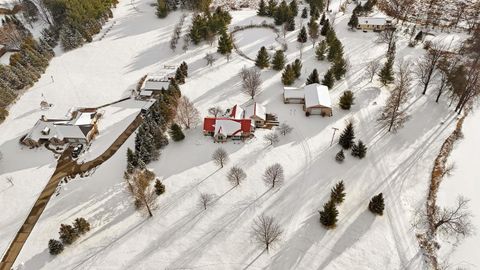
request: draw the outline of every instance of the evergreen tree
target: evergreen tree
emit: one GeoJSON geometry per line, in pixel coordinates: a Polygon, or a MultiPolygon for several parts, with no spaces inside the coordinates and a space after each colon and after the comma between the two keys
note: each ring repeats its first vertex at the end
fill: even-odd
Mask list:
{"type": "Polygon", "coordinates": [[[301,72],[303,65],[300,59],[297,59],[293,62],[292,67],[295,73],[295,78],[299,78],[301,76],[301,72]]]}
{"type": "Polygon", "coordinates": [[[64,251],[64,246],[62,242],[59,241],[54,239],[50,239],[48,244],[49,252],[52,255],[57,255],[64,251]]]}
{"type": "Polygon", "coordinates": [[[269,17],[273,17],[275,13],[276,7],[277,9],[277,4],[275,0],[270,0],[268,1],[267,10],[267,16],[269,17]]]}
{"type": "Polygon", "coordinates": [[[339,144],[341,145],[343,149],[347,149],[351,148],[354,144],[354,141],[355,137],[353,123],[349,121],[347,125],[340,136],[339,140],[339,144]]]}
{"type": "Polygon", "coordinates": [[[287,86],[288,86],[292,85],[295,80],[295,72],[290,64],[285,67],[285,69],[282,74],[282,83],[287,86]]]}
{"type": "Polygon", "coordinates": [[[272,61],[272,68],[275,70],[281,70],[284,68],[285,64],[285,56],[283,51],[281,50],[277,50],[274,55],[272,61]]]}
{"type": "Polygon", "coordinates": [[[330,89],[334,86],[335,80],[334,75],[332,69],[329,69],[325,74],[323,79],[321,83],[321,84],[326,86],[330,89]]]}
{"type": "Polygon", "coordinates": [[[326,20],[325,13],[322,13],[322,15],[320,21],[320,25],[322,25],[323,26],[326,20]]]}
{"type": "Polygon", "coordinates": [[[170,135],[174,141],[180,141],[184,139],[185,137],[181,128],[178,124],[174,123],[173,123],[170,128],[169,133],[170,135]]]}
{"type": "Polygon", "coordinates": [[[330,30],[330,24],[328,19],[324,21],[320,34],[323,36],[326,36],[328,31],[330,30]]]}
{"type": "Polygon", "coordinates": [[[86,219],[82,218],[76,218],[73,224],[74,224],[74,229],[76,230],[77,234],[81,235],[86,233],[86,232],[90,231],[90,224],[86,219]]]}
{"type": "Polygon", "coordinates": [[[394,81],[393,68],[393,64],[394,58],[395,57],[391,56],[387,58],[387,61],[384,66],[380,71],[379,73],[380,81],[385,85],[392,83],[394,81]]]}
{"type": "Polygon", "coordinates": [[[257,13],[258,16],[267,16],[267,6],[266,8],[265,0],[261,0],[259,4],[258,10],[257,13]]]}
{"type": "Polygon", "coordinates": [[[345,157],[343,149],[342,149],[337,153],[335,158],[337,162],[341,162],[340,163],[344,161],[345,157]]]}
{"type": "Polygon", "coordinates": [[[205,18],[199,14],[198,14],[193,18],[192,22],[192,25],[190,29],[189,34],[191,40],[195,45],[199,44],[204,36],[206,36],[207,27],[207,23],[205,18]]]}
{"type": "Polygon", "coordinates": [[[316,54],[316,58],[321,61],[325,59],[325,55],[327,51],[327,45],[325,41],[326,40],[322,40],[317,47],[315,52],[316,54]]]}
{"type": "Polygon", "coordinates": [[[315,6],[310,5],[310,17],[314,19],[315,20],[317,20],[319,17],[319,13],[320,15],[318,8],[315,6]]]}
{"type": "Polygon", "coordinates": [[[297,41],[301,43],[306,43],[308,39],[306,28],[303,26],[297,37],[297,41]]]}
{"type": "Polygon", "coordinates": [[[295,29],[295,17],[291,16],[288,16],[287,21],[285,23],[285,29],[288,31],[294,31],[295,29]]]}
{"type": "Polygon", "coordinates": [[[186,62],[185,61],[181,63],[180,68],[184,76],[184,77],[188,77],[188,66],[186,62]]]}
{"type": "Polygon", "coordinates": [[[325,203],[322,211],[319,211],[321,224],[328,228],[333,228],[336,224],[338,216],[338,210],[336,208],[336,204],[332,201],[328,201],[330,202],[325,203]]]}
{"type": "Polygon", "coordinates": [[[185,76],[183,71],[179,68],[177,68],[175,76],[175,81],[180,84],[184,84],[185,82],[185,76]]]}
{"type": "MultiPolygon", "coordinates": [[[[339,40],[335,37],[334,36],[333,42],[332,40],[329,44],[327,37],[327,43],[330,45],[329,50],[327,55],[327,59],[332,63],[339,58],[343,58],[343,46],[339,40]]],[[[329,32],[330,33],[333,31],[329,32]]]]}
{"type": "Polygon", "coordinates": [[[274,17],[274,23],[277,25],[281,25],[286,22],[289,17],[289,13],[292,14],[293,17],[293,13],[291,13],[290,9],[287,4],[285,0],[283,0],[280,4],[275,10],[274,17]]]}
{"type": "Polygon", "coordinates": [[[72,244],[78,237],[79,236],[78,233],[71,225],[61,224],[60,230],[59,232],[60,236],[60,240],[64,243],[62,244],[68,245],[72,244]]]}
{"type": "Polygon", "coordinates": [[[383,216],[384,206],[385,208],[383,195],[382,193],[378,193],[380,194],[373,196],[370,202],[368,207],[371,212],[378,215],[383,216]]]}
{"type": "Polygon", "coordinates": [[[360,159],[364,158],[366,154],[367,150],[367,148],[361,140],[360,141],[359,139],[358,144],[352,146],[352,156],[357,157],[360,159]]]}
{"type": "Polygon", "coordinates": [[[358,25],[358,17],[356,12],[353,12],[348,23],[348,26],[352,27],[350,28],[352,29],[356,28],[358,25]]]}
{"type": "Polygon", "coordinates": [[[257,57],[255,63],[256,66],[261,69],[270,67],[269,66],[269,60],[270,58],[266,49],[264,46],[262,46],[257,55],[257,57]]]}
{"type": "Polygon", "coordinates": [[[306,84],[307,85],[316,83],[320,83],[319,78],[318,72],[317,69],[314,69],[307,79],[306,84]]]}
{"type": "Polygon", "coordinates": [[[305,19],[308,18],[308,10],[305,6],[302,11],[301,18],[305,19]]]}
{"type": "Polygon", "coordinates": [[[319,36],[319,26],[317,22],[314,20],[312,18],[308,24],[308,33],[311,40],[313,44],[313,47],[315,47],[315,42],[318,40],[319,36]]]}
{"type": "Polygon", "coordinates": [[[159,18],[163,18],[167,17],[169,11],[168,6],[166,2],[166,0],[157,0],[157,9],[156,13],[159,18]]]}
{"type": "Polygon", "coordinates": [[[233,48],[233,44],[231,36],[224,30],[223,30],[218,42],[218,52],[221,54],[226,55],[231,54],[233,48]]]}
{"type": "Polygon", "coordinates": [[[296,1],[297,0],[292,0],[289,5],[289,8],[293,15],[293,17],[296,17],[298,14],[298,5],[296,1]]]}
{"type": "Polygon", "coordinates": [[[331,191],[330,201],[331,201],[338,205],[342,203],[344,200],[346,195],[345,190],[345,188],[343,180],[339,182],[338,182],[331,191]]]}
{"type": "Polygon", "coordinates": [[[352,91],[348,90],[344,92],[340,98],[339,105],[342,109],[347,110],[349,110],[354,103],[354,95],[352,91]]]}
{"type": "Polygon", "coordinates": [[[158,178],[155,182],[154,189],[155,187],[155,193],[158,195],[160,195],[164,193],[165,191],[165,186],[158,178]]]}
{"type": "Polygon", "coordinates": [[[338,56],[334,62],[332,68],[335,79],[336,80],[340,80],[346,73],[347,69],[347,65],[345,60],[340,56],[338,56]]]}

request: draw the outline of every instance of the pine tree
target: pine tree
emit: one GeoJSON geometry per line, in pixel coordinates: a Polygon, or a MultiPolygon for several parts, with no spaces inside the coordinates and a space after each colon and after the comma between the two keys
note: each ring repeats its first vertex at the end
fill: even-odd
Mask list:
{"type": "Polygon", "coordinates": [[[322,15],[320,21],[320,25],[324,25],[324,24],[326,20],[325,13],[322,13],[322,15]]]}
{"type": "Polygon", "coordinates": [[[313,47],[315,47],[315,44],[319,37],[319,26],[317,22],[314,20],[312,18],[308,24],[308,33],[311,40],[313,44],[313,47]]]}
{"type": "Polygon", "coordinates": [[[276,7],[277,9],[277,4],[275,0],[270,0],[268,1],[267,10],[267,16],[269,17],[273,17],[275,13],[276,7]]]}
{"type": "Polygon", "coordinates": [[[180,84],[184,84],[185,82],[185,76],[183,72],[180,68],[177,68],[175,76],[175,81],[180,84]]]}
{"type": "Polygon", "coordinates": [[[174,141],[180,141],[184,139],[185,137],[181,128],[178,124],[174,123],[173,123],[170,128],[169,133],[170,135],[174,141]]]}
{"type": "Polygon", "coordinates": [[[348,26],[352,27],[350,28],[352,29],[356,28],[358,25],[358,17],[356,12],[353,12],[348,23],[348,26]]]}
{"type": "Polygon", "coordinates": [[[295,72],[290,64],[285,67],[285,69],[282,74],[282,83],[287,86],[292,85],[295,80],[295,72]]]}
{"type": "Polygon", "coordinates": [[[157,0],[157,11],[156,13],[159,18],[163,18],[167,17],[169,11],[168,6],[166,2],[166,0],[157,0]]]}
{"type": "Polygon", "coordinates": [[[288,31],[294,31],[295,29],[295,17],[294,17],[290,15],[289,15],[286,22],[285,23],[285,29],[288,31]]]}
{"type": "Polygon", "coordinates": [[[257,57],[255,63],[256,66],[261,69],[270,67],[269,66],[269,60],[270,58],[266,49],[264,46],[262,46],[257,55],[257,57]]]}
{"type": "Polygon", "coordinates": [[[339,102],[339,106],[343,109],[345,110],[349,110],[354,103],[354,95],[352,91],[348,90],[344,92],[340,98],[339,102]]]}
{"type": "Polygon", "coordinates": [[[185,61],[181,63],[180,68],[181,69],[184,76],[184,77],[188,77],[188,66],[186,62],[185,61]]]}
{"type": "Polygon", "coordinates": [[[314,69],[307,79],[306,84],[307,85],[316,83],[320,83],[319,78],[318,72],[317,69],[314,69]]]}
{"type": "Polygon", "coordinates": [[[347,125],[340,136],[339,140],[339,144],[341,145],[343,149],[347,149],[351,148],[354,144],[354,141],[355,137],[353,123],[349,121],[347,125]]]}
{"type": "Polygon", "coordinates": [[[337,153],[335,158],[337,162],[341,162],[340,163],[344,161],[345,157],[343,149],[342,149],[337,153]]]}
{"type": "Polygon", "coordinates": [[[272,61],[272,68],[275,70],[281,70],[284,68],[285,64],[285,56],[283,51],[281,50],[277,50],[274,55],[272,61]]]}
{"type": "Polygon", "coordinates": [[[343,180],[342,180],[335,185],[333,189],[332,187],[331,193],[330,200],[336,204],[338,205],[342,203],[344,200],[346,195],[345,190],[345,188],[343,180]]]}
{"type": "Polygon", "coordinates": [[[296,1],[297,0],[292,0],[289,5],[289,8],[295,18],[298,14],[298,5],[296,1]]]}
{"type": "Polygon", "coordinates": [[[89,231],[90,231],[90,223],[84,218],[76,218],[73,224],[74,224],[74,228],[76,231],[78,235],[80,235],[84,234],[89,231]]]}
{"type": "Polygon", "coordinates": [[[385,208],[383,195],[382,193],[378,193],[380,194],[373,196],[370,202],[368,207],[371,212],[378,215],[383,216],[384,206],[385,208]]]}
{"type": "Polygon", "coordinates": [[[338,56],[334,62],[332,68],[333,73],[336,80],[340,80],[346,73],[347,69],[347,65],[345,60],[340,56],[338,56]]]}
{"type": "Polygon", "coordinates": [[[302,11],[301,18],[305,19],[308,18],[308,10],[305,6],[302,11]]]}
{"type": "Polygon", "coordinates": [[[264,0],[261,0],[259,4],[258,10],[257,13],[258,16],[267,16],[267,8],[264,0]]]}
{"type": "Polygon", "coordinates": [[[59,232],[60,236],[60,240],[64,243],[62,244],[68,245],[72,244],[78,237],[79,236],[77,232],[71,225],[61,224],[60,230],[59,232]]]}
{"type": "Polygon", "coordinates": [[[197,14],[193,19],[191,29],[190,27],[189,35],[192,42],[196,45],[200,43],[202,39],[205,34],[206,28],[206,21],[201,15],[197,14]]]}
{"type": "Polygon", "coordinates": [[[330,24],[328,19],[324,21],[320,34],[323,36],[326,36],[328,31],[330,30],[330,24]]]}
{"type": "Polygon", "coordinates": [[[326,40],[322,40],[317,47],[315,52],[317,60],[321,60],[320,61],[325,59],[325,55],[327,51],[327,45],[325,41],[326,40]]]}
{"type": "Polygon", "coordinates": [[[364,158],[366,154],[367,150],[367,148],[361,140],[360,141],[359,139],[358,144],[352,146],[352,156],[357,157],[360,159],[364,158]]]}
{"type": "Polygon", "coordinates": [[[303,26],[297,37],[297,41],[301,43],[306,43],[308,39],[306,28],[303,26]]]}
{"type": "MultiPolygon", "coordinates": [[[[333,41],[329,43],[327,37],[327,43],[330,47],[327,56],[328,61],[332,62],[332,63],[339,58],[343,58],[343,46],[339,40],[335,37],[334,37],[333,41]]],[[[328,32],[331,33],[331,32],[332,31],[328,32]]]]}
{"type": "Polygon", "coordinates": [[[328,228],[333,228],[336,224],[338,216],[338,210],[336,208],[336,204],[332,201],[328,201],[330,202],[325,203],[322,211],[319,211],[321,224],[328,228]]]}
{"type": "Polygon", "coordinates": [[[221,54],[226,55],[231,54],[233,47],[233,43],[230,35],[224,30],[223,30],[219,39],[218,44],[218,52],[221,54]]]}
{"type": "Polygon", "coordinates": [[[301,76],[301,72],[303,65],[300,59],[297,59],[293,62],[292,67],[295,73],[295,78],[299,78],[301,76]]]}
{"type": "Polygon", "coordinates": [[[392,83],[394,81],[393,70],[393,64],[394,58],[395,57],[391,56],[387,58],[387,61],[384,66],[380,71],[379,73],[380,81],[385,85],[392,83]]]}
{"type": "Polygon", "coordinates": [[[156,195],[160,195],[164,193],[165,191],[165,185],[158,179],[157,179],[154,186],[156,195]]]}
{"type": "Polygon", "coordinates": [[[280,4],[276,9],[274,15],[274,22],[276,25],[280,25],[287,21],[290,10],[285,0],[283,0],[280,4]]]}
{"type": "Polygon", "coordinates": [[[310,5],[310,17],[314,19],[315,20],[317,20],[319,17],[319,11],[316,6],[314,6],[310,5]]]}
{"type": "Polygon", "coordinates": [[[64,246],[62,242],[59,241],[54,239],[50,239],[48,243],[49,253],[52,255],[57,255],[64,251],[64,246]]]}
{"type": "Polygon", "coordinates": [[[323,79],[321,83],[321,84],[326,86],[330,89],[334,86],[335,80],[334,75],[332,69],[329,69],[325,74],[323,79]]]}

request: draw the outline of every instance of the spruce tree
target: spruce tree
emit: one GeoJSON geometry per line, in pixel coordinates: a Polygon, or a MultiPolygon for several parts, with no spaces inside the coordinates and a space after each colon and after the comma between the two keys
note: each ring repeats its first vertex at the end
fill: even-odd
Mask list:
{"type": "Polygon", "coordinates": [[[275,0],[270,0],[268,1],[267,10],[267,16],[269,17],[273,17],[275,13],[276,7],[277,9],[277,4],[275,0]]]}
{"type": "Polygon", "coordinates": [[[301,18],[305,19],[308,18],[308,10],[305,6],[302,11],[301,18]]]}
{"type": "Polygon", "coordinates": [[[334,86],[335,80],[334,75],[332,69],[329,69],[325,74],[323,79],[321,83],[321,84],[326,86],[330,89],[334,86]]]}
{"type": "Polygon", "coordinates": [[[231,54],[233,47],[233,43],[230,35],[224,30],[222,30],[222,32],[218,42],[218,50],[217,50],[220,54],[225,55],[231,54]]]}
{"type": "Polygon", "coordinates": [[[370,202],[368,207],[371,212],[378,215],[382,216],[383,214],[384,208],[385,208],[383,195],[384,194],[380,193],[377,195],[373,196],[370,202]]]}
{"type": "Polygon", "coordinates": [[[320,34],[323,36],[326,36],[328,31],[330,30],[330,26],[329,21],[328,19],[324,21],[320,34]]]}
{"type": "Polygon", "coordinates": [[[319,17],[319,11],[316,6],[314,6],[310,5],[310,17],[314,19],[315,20],[317,20],[319,17]]]}
{"type": "Polygon", "coordinates": [[[293,15],[293,17],[296,17],[298,14],[298,5],[296,1],[297,0],[292,0],[289,5],[289,8],[293,15]]]}
{"type": "Polygon", "coordinates": [[[301,43],[306,43],[308,39],[306,28],[303,26],[300,31],[297,37],[297,41],[301,43]]]}
{"type": "Polygon", "coordinates": [[[343,46],[339,40],[335,37],[333,41],[329,43],[327,38],[327,43],[330,47],[327,56],[328,61],[332,62],[332,63],[339,58],[343,58],[343,46]]]}
{"type": "Polygon", "coordinates": [[[356,28],[358,25],[358,17],[356,12],[353,12],[351,17],[348,23],[348,26],[352,27],[350,28],[352,29],[356,28]]]}
{"type": "Polygon", "coordinates": [[[344,200],[346,195],[345,190],[345,188],[343,180],[342,180],[335,185],[333,189],[332,187],[331,193],[330,200],[336,204],[338,205],[342,203],[344,200]]]}
{"type": "Polygon", "coordinates": [[[281,50],[277,50],[274,55],[272,61],[272,68],[275,70],[281,70],[284,68],[285,64],[285,56],[283,51],[281,50]]]}
{"type": "Polygon", "coordinates": [[[168,8],[168,4],[167,6],[166,0],[157,0],[157,9],[156,13],[159,18],[163,18],[167,17],[169,11],[168,8]]]}
{"type": "Polygon", "coordinates": [[[316,83],[320,83],[319,78],[318,72],[317,69],[314,69],[307,79],[306,84],[307,85],[316,83]]]}
{"type": "Polygon", "coordinates": [[[321,224],[328,228],[333,228],[336,224],[338,216],[338,210],[336,208],[336,204],[332,201],[328,201],[330,202],[325,203],[322,211],[319,211],[321,224]]]}
{"type": "Polygon", "coordinates": [[[154,186],[156,195],[160,195],[164,193],[165,191],[165,185],[158,179],[157,179],[154,186]]]}
{"type": "Polygon", "coordinates": [[[303,65],[300,59],[297,59],[293,62],[292,67],[295,73],[295,78],[299,78],[301,76],[301,72],[303,65]]]}
{"type": "Polygon", "coordinates": [[[258,16],[267,16],[267,6],[266,8],[265,0],[261,0],[259,4],[258,10],[257,13],[258,16]]]}
{"type": "Polygon", "coordinates": [[[257,57],[255,63],[256,66],[261,69],[270,67],[269,66],[269,60],[270,58],[266,49],[264,46],[262,46],[257,55],[257,57]]]}
{"type": "Polygon", "coordinates": [[[186,62],[185,61],[181,63],[180,68],[181,69],[184,76],[184,77],[188,77],[188,66],[186,62]]]}
{"type": "Polygon", "coordinates": [[[325,59],[325,55],[327,51],[327,45],[325,41],[326,40],[322,40],[316,48],[316,52],[315,50],[317,60],[319,60],[321,61],[325,59]]]}
{"type": "Polygon", "coordinates": [[[315,47],[315,42],[318,40],[319,36],[319,27],[318,23],[314,20],[311,19],[309,23],[308,24],[308,33],[311,40],[313,44],[313,47],[315,47]]]}
{"type": "Polygon", "coordinates": [[[63,244],[68,245],[72,244],[78,237],[79,236],[78,233],[71,225],[61,224],[60,231],[59,230],[60,237],[59,237],[63,244]]]}
{"type": "Polygon", "coordinates": [[[334,62],[332,68],[333,73],[336,80],[340,80],[345,74],[347,70],[347,66],[346,62],[343,57],[339,56],[338,56],[334,62]]]}
{"type": "Polygon", "coordinates": [[[63,243],[55,239],[50,239],[48,243],[49,253],[52,255],[57,255],[64,251],[64,247],[63,243]]]}
{"type": "Polygon", "coordinates": [[[347,149],[351,148],[354,144],[355,135],[354,132],[354,127],[352,122],[348,122],[347,126],[345,128],[341,134],[339,139],[339,143],[342,147],[343,149],[347,149]]]}
{"type": "Polygon", "coordinates": [[[341,163],[342,162],[344,161],[345,157],[343,149],[342,149],[336,154],[335,159],[336,161],[341,163]]]}
{"type": "Polygon", "coordinates": [[[285,23],[285,29],[288,31],[294,31],[295,29],[295,17],[294,17],[290,15],[289,15],[286,22],[285,23]]]}
{"type": "Polygon", "coordinates": [[[380,81],[385,85],[392,83],[394,81],[393,70],[393,63],[394,59],[393,56],[391,56],[387,58],[387,61],[379,73],[380,81]]]}
{"type": "Polygon", "coordinates": [[[175,81],[179,84],[184,84],[185,82],[185,76],[183,72],[180,68],[177,68],[175,76],[175,81]]]}
{"type": "Polygon", "coordinates": [[[180,141],[184,139],[185,137],[185,136],[181,128],[178,124],[174,123],[170,126],[170,128],[169,133],[173,140],[176,141],[180,141]]]}
{"type": "Polygon", "coordinates": [[[274,17],[274,23],[277,25],[281,25],[286,22],[289,16],[290,10],[285,0],[283,0],[280,4],[275,10],[274,17]]]}
{"type": "Polygon", "coordinates": [[[325,13],[322,13],[322,15],[320,21],[320,25],[324,25],[324,24],[326,20],[325,13]]]}
{"type": "Polygon", "coordinates": [[[289,86],[293,84],[295,80],[295,72],[290,64],[285,67],[285,69],[282,74],[282,83],[287,86],[289,86]]]}
{"type": "Polygon", "coordinates": [[[349,110],[354,103],[354,95],[352,91],[348,90],[344,92],[340,98],[339,102],[339,106],[343,109],[345,110],[349,110]]]}
{"type": "Polygon", "coordinates": [[[352,156],[357,157],[360,159],[364,158],[366,156],[367,148],[361,140],[360,141],[359,139],[358,144],[352,146],[352,156]]]}

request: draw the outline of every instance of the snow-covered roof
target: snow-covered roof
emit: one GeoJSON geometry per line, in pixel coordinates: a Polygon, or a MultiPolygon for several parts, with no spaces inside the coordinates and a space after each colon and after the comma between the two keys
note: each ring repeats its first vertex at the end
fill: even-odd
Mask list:
{"type": "Polygon", "coordinates": [[[262,104],[258,104],[257,102],[252,103],[254,104],[249,105],[244,108],[244,113],[243,118],[247,119],[252,117],[255,116],[265,120],[266,118],[266,108],[262,104]]]}
{"type": "Polygon", "coordinates": [[[156,80],[146,80],[144,84],[143,90],[157,91],[162,90],[168,90],[168,87],[170,83],[169,80],[164,81],[156,80]]]}
{"type": "Polygon", "coordinates": [[[46,139],[47,140],[52,138],[56,138],[60,140],[67,138],[85,139],[86,136],[79,126],[73,125],[59,125],[55,122],[51,122],[40,120],[38,120],[34,127],[30,131],[26,136],[25,139],[30,139],[37,142],[42,139],[46,139]]]}
{"type": "Polygon", "coordinates": [[[332,105],[331,101],[328,87],[323,85],[317,84],[311,84],[304,87],[305,97],[305,104],[306,108],[308,108],[318,106],[329,107],[330,109],[332,105]]]}
{"type": "Polygon", "coordinates": [[[73,125],[57,125],[55,126],[58,136],[59,134],[59,139],[69,138],[82,139],[86,139],[86,137],[79,126],[73,125]]]}
{"type": "Polygon", "coordinates": [[[95,117],[96,113],[97,112],[80,112],[76,117],[76,118],[71,121],[71,124],[74,125],[88,125],[92,124],[92,119],[95,117]]]}
{"type": "Polygon", "coordinates": [[[361,25],[385,25],[387,21],[387,18],[385,17],[358,17],[358,24],[361,25]]]}
{"type": "Polygon", "coordinates": [[[226,119],[217,119],[215,123],[215,130],[214,134],[216,135],[220,133],[226,135],[226,136],[230,136],[236,133],[241,130],[241,123],[232,120],[226,119]]]}
{"type": "Polygon", "coordinates": [[[296,88],[292,87],[284,87],[284,98],[291,98],[302,99],[305,97],[305,93],[303,89],[296,88]]]}
{"type": "Polygon", "coordinates": [[[234,118],[235,119],[242,119],[244,115],[244,109],[237,105],[233,106],[230,113],[230,117],[234,118]]]}
{"type": "Polygon", "coordinates": [[[153,94],[153,92],[148,90],[141,90],[140,95],[141,96],[147,97],[151,97],[153,94]]]}

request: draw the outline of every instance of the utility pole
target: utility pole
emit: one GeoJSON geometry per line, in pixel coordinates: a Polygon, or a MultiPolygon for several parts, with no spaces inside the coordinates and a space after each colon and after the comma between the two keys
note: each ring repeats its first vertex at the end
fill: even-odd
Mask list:
{"type": "Polygon", "coordinates": [[[333,133],[330,145],[331,147],[333,144],[333,143],[336,131],[338,130],[338,128],[332,127],[333,131],[333,133]]]}

